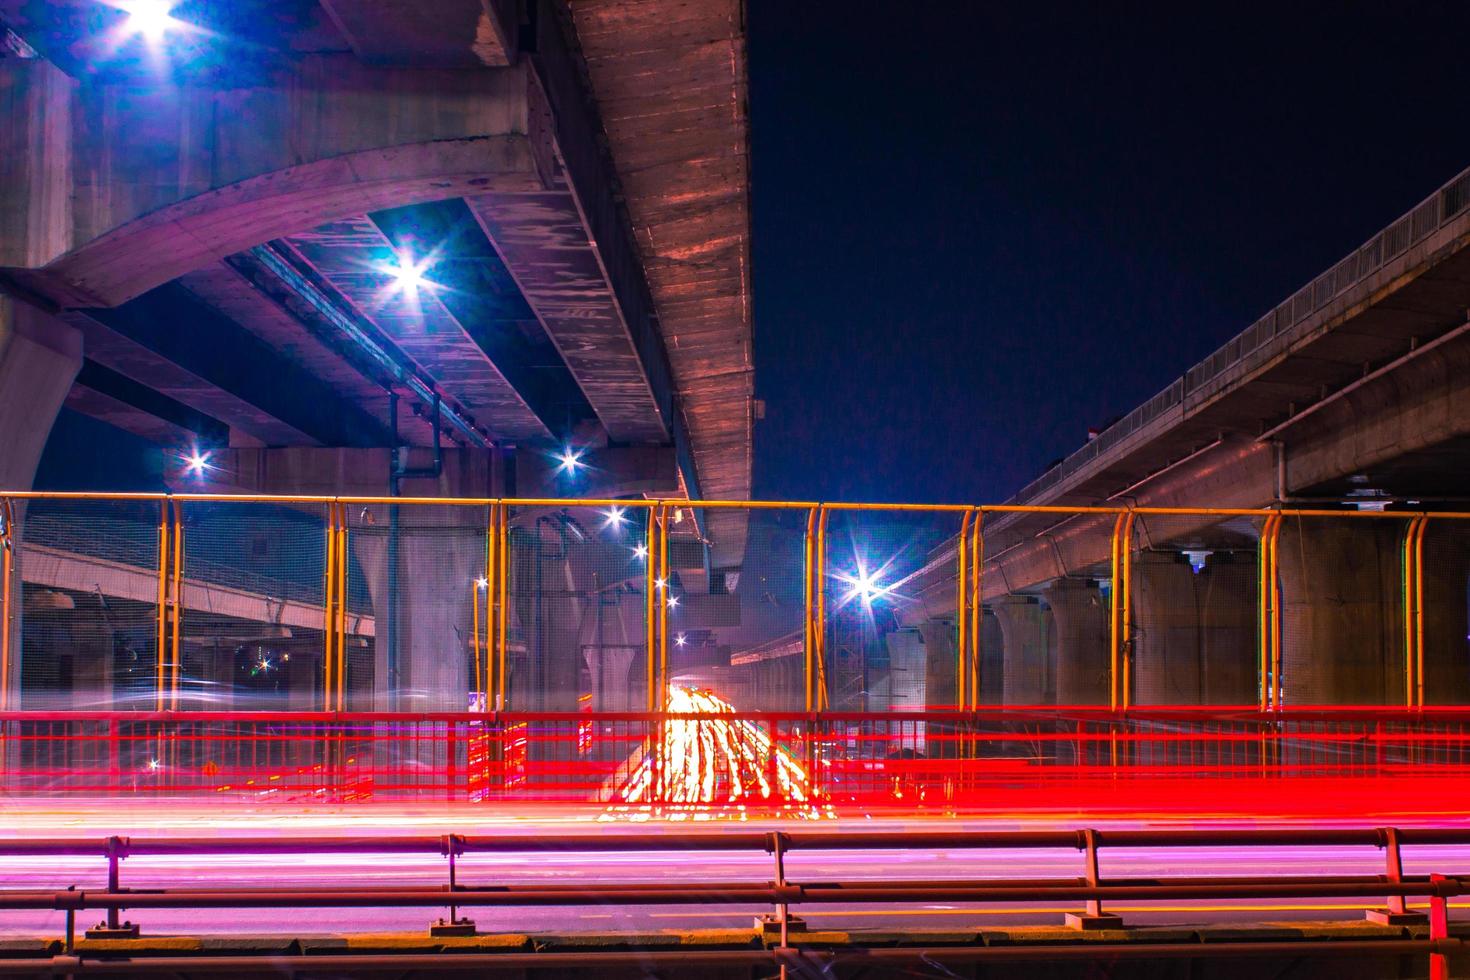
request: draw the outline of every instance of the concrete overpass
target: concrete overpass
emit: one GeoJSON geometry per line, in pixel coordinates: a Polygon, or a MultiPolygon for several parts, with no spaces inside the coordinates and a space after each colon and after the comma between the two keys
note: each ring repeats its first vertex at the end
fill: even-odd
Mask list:
{"type": "MultiPolygon", "coordinates": [[[[3,1],[0,16],[0,489],[28,490],[57,412],[75,410],[141,436],[174,457],[172,486],[306,493],[350,473],[356,491],[387,495],[748,497],[752,410],[747,132],[742,4],[449,0],[429,8],[367,0],[296,4],[270,19],[222,4],[147,29],[125,10],[99,0],[3,1]],[[209,454],[203,474],[183,465],[196,446],[209,454]],[[579,465],[558,465],[569,449],[579,465]]],[[[698,594],[744,556],[744,514],[702,511],[676,530],[684,588],[698,594]]]]}
{"type": "MultiPolygon", "coordinates": [[[[1213,508],[1464,509],[1470,449],[1470,173],[1465,170],[1211,355],[1026,486],[1007,503],[1039,507],[1132,506],[1213,508]]],[[[1081,703],[1105,701],[1108,575],[1114,515],[991,514],[985,525],[985,634],[1003,642],[1004,664],[995,663],[987,699],[1081,703]]],[[[1134,643],[1140,702],[1253,702],[1257,548],[1261,520],[1173,516],[1139,519],[1132,547],[1145,556],[1135,570],[1134,643]],[[1185,552],[1208,558],[1192,569],[1185,552]]],[[[1393,702],[1401,652],[1402,612],[1382,600],[1397,593],[1401,521],[1350,535],[1320,522],[1300,521],[1285,530],[1279,580],[1286,638],[1285,691],[1288,703],[1393,702]]],[[[1430,583],[1428,671],[1436,700],[1463,703],[1470,695],[1465,593],[1470,557],[1464,532],[1447,522],[1431,523],[1424,539],[1430,583]]],[[[927,581],[914,584],[927,600],[909,613],[915,626],[953,615],[954,543],[935,555],[927,581]]]]}

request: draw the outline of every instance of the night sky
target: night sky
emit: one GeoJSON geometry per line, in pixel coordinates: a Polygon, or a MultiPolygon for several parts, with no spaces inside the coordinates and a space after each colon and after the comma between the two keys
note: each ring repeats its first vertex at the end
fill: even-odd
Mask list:
{"type": "Polygon", "coordinates": [[[757,424],[755,494],[763,498],[996,502],[1085,441],[1086,430],[1128,412],[1470,164],[1469,4],[1271,4],[801,3],[749,0],[756,386],[768,416],[757,424]]]}

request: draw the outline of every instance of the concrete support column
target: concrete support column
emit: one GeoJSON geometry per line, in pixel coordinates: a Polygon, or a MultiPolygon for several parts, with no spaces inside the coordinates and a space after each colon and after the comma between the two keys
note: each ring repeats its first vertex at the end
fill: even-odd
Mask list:
{"type": "Polygon", "coordinates": [[[1198,571],[1176,554],[1145,554],[1135,561],[1132,588],[1133,702],[1142,705],[1250,704],[1255,700],[1257,669],[1255,563],[1247,558],[1237,561],[1211,559],[1198,571]]]}
{"type": "Polygon", "coordinates": [[[951,621],[931,619],[919,624],[918,629],[924,648],[922,667],[925,674],[920,686],[929,707],[953,707],[957,702],[956,670],[958,665],[957,656],[957,627],[951,621]]]}
{"type": "Polygon", "coordinates": [[[1458,522],[1431,521],[1426,530],[1423,559],[1424,579],[1424,699],[1426,704],[1470,705],[1470,593],[1470,529],[1460,527],[1458,522]]]}
{"type": "Polygon", "coordinates": [[[631,695],[629,680],[635,652],[631,647],[583,647],[584,661],[589,672],[593,711],[643,711],[646,707],[642,700],[635,700],[631,695]]]}
{"type": "Polygon", "coordinates": [[[1320,518],[1288,519],[1279,532],[1278,559],[1282,609],[1282,695],[1285,705],[1383,704],[1403,702],[1404,637],[1400,566],[1403,529],[1401,521],[1355,521],[1320,518]]]}
{"type": "MultiPolygon", "coordinates": [[[[30,491],[44,445],[82,363],[82,337],[73,327],[29,305],[0,294],[0,490],[30,491]]],[[[9,687],[13,697],[8,707],[20,707],[22,650],[22,611],[23,597],[21,569],[16,561],[11,584],[11,609],[1,611],[0,629],[10,630],[11,652],[9,687]]],[[[17,501],[14,506],[16,545],[24,534],[24,504],[17,501]]],[[[110,656],[106,670],[110,677],[110,656]]]]}
{"type": "Polygon", "coordinates": [[[997,705],[1002,703],[1003,694],[1005,653],[1004,636],[999,619],[987,606],[983,612],[981,627],[980,673],[979,682],[980,696],[979,703],[997,705]]]}
{"type": "Polygon", "coordinates": [[[1007,596],[990,604],[1002,631],[1004,653],[1002,693],[1004,705],[1032,705],[1046,703],[1052,673],[1048,660],[1048,644],[1044,609],[1037,600],[1024,596],[1007,596]]]}
{"type": "Polygon", "coordinates": [[[1108,606],[1095,583],[1074,579],[1058,579],[1045,591],[1044,596],[1053,616],[1057,646],[1056,669],[1056,702],[1063,705],[1095,705],[1108,703],[1109,642],[1109,623],[1108,606]]]}

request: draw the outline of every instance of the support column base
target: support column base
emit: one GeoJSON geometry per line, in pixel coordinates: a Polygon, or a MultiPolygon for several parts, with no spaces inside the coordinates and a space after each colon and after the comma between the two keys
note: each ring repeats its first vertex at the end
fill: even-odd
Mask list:
{"type": "Polygon", "coordinates": [[[1398,912],[1383,909],[1372,909],[1365,912],[1365,918],[1369,921],[1382,925],[1395,927],[1418,926],[1428,925],[1429,920],[1428,914],[1410,911],[1398,912]]]}
{"type": "MultiPolygon", "coordinates": [[[[763,914],[754,919],[754,928],[759,937],[765,939],[780,938],[780,922],[777,916],[773,914],[763,914]]],[[[797,916],[788,914],[786,921],[788,933],[793,932],[804,932],[808,928],[805,920],[797,916]]]]}
{"type": "Polygon", "coordinates": [[[110,927],[105,923],[101,923],[84,931],[84,937],[89,940],[136,939],[140,937],[140,926],[126,921],[116,927],[110,927]]]}
{"type": "Polygon", "coordinates": [[[1065,913],[1065,924],[1069,928],[1081,931],[1091,931],[1109,929],[1123,929],[1124,925],[1121,916],[1105,913],[1095,915],[1078,913],[1065,913]]]}
{"type": "Polygon", "coordinates": [[[440,938],[473,936],[477,934],[475,922],[467,918],[447,920],[441,918],[431,925],[429,929],[429,937],[440,938]]]}

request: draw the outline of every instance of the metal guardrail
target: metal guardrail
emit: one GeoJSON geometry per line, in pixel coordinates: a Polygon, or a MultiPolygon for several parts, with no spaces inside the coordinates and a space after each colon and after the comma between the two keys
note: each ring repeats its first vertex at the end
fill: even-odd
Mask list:
{"type": "Polygon", "coordinates": [[[1257,366],[1289,346],[1303,333],[1302,324],[1334,298],[1357,285],[1418,244],[1470,207],[1470,168],[1465,169],[1394,222],[1193,367],[1152,398],[1103,430],[1100,434],[1017,492],[1009,502],[1026,503],[1081,469],[1170,410],[1183,407],[1188,397],[1229,373],[1257,366]]]}
{"type": "Polygon", "coordinates": [[[1470,796],[1470,708],[1278,710],[1199,708],[1011,707],[975,711],[679,714],[659,713],[115,712],[0,712],[2,792],[10,798],[151,799],[312,803],[406,800],[525,806],[553,804],[645,815],[746,810],[821,816],[831,807],[864,812],[957,811],[1016,804],[1073,808],[1088,800],[1168,798],[1187,782],[1199,806],[1210,797],[1255,799],[1268,808],[1331,797],[1347,803],[1383,792],[1433,795],[1447,809],[1470,796]],[[667,768],[668,781],[629,796],[629,781],[646,758],[703,762],[667,768]],[[727,741],[738,766],[695,752],[693,743],[727,741]]]}
{"type": "MultiPolygon", "coordinates": [[[[937,901],[977,903],[1056,901],[1086,903],[1067,923],[1078,929],[1123,928],[1122,918],[1103,911],[1105,901],[1277,898],[1387,898],[1383,916],[1409,917],[1407,899],[1428,899],[1428,941],[1401,940],[1362,945],[1362,952],[1429,953],[1432,978],[1448,978],[1447,955],[1462,948],[1448,933],[1448,899],[1470,891],[1470,876],[1404,875],[1401,848],[1407,844],[1470,845],[1470,829],[1363,829],[1193,830],[1106,830],[983,832],[680,833],[522,836],[428,836],[364,838],[279,837],[48,839],[0,841],[0,855],[26,857],[95,855],[107,861],[106,889],[0,890],[0,910],[59,910],[67,913],[66,956],[44,964],[75,966],[75,914],[104,909],[108,919],[90,933],[95,938],[137,935],[136,928],[119,920],[120,909],[448,907],[450,916],[436,926],[472,933],[475,925],[457,914],[464,907],[539,907],[589,904],[631,906],[699,904],[772,906],[771,924],[780,944],[770,951],[745,951],[742,963],[758,955],[777,965],[801,961],[790,906],[808,904],[906,904],[937,901]],[[296,855],[301,854],[371,855],[414,854],[445,856],[448,878],[444,886],[298,888],[282,886],[129,891],[121,882],[120,862],[132,856],[296,855]],[[769,883],[733,881],[466,885],[458,874],[457,859],[467,854],[626,853],[763,851],[774,859],[769,883]],[[1083,857],[1079,876],[1032,879],[882,880],[801,883],[788,877],[786,857],[794,851],[880,850],[1074,849],[1083,857]],[[1099,852],[1105,848],[1258,847],[1292,849],[1316,846],[1372,846],[1385,852],[1384,875],[1171,876],[1160,878],[1114,878],[1101,874],[1099,852]]],[[[1106,948],[1127,957],[1317,955],[1344,953],[1353,942],[1311,943],[1190,944],[1115,944],[1106,948]]],[[[1056,946],[1021,953],[994,953],[990,948],[953,951],[955,959],[1054,958],[1056,946]]],[[[35,963],[0,963],[0,973],[35,972],[35,963]]],[[[480,966],[508,965],[511,954],[495,954],[480,966]]],[[[579,962],[608,962],[606,951],[579,962]]],[[[1088,944],[1087,956],[1101,956],[1100,947],[1088,944]]],[[[341,968],[356,968],[348,957],[341,968]]]]}

